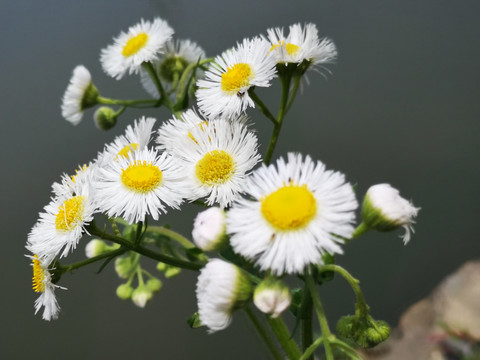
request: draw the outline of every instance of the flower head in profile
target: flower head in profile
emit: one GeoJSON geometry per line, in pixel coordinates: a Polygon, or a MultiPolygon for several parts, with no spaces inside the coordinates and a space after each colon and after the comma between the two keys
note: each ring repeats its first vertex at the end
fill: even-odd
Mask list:
{"type": "Polygon", "coordinates": [[[93,85],[90,72],[82,65],[78,65],[74,70],[68,86],[63,96],[61,108],[63,117],[68,121],[74,125],[76,125],[80,123],[83,117],[83,113],[85,109],[95,105],[97,102],[98,92],[97,88],[93,85]]]}
{"type": "Polygon", "coordinates": [[[159,155],[156,151],[146,148],[130,154],[128,158],[122,156],[108,165],[98,169],[95,185],[99,208],[110,217],[122,217],[129,223],[144,221],[147,215],[151,215],[157,221],[160,214],[167,212],[166,206],[178,209],[183,200],[183,192],[185,187],[184,174],[173,158],[166,153],[159,155]]]}
{"type": "Polygon", "coordinates": [[[328,38],[319,39],[318,35],[318,31],[315,25],[311,23],[306,24],[302,27],[300,23],[289,26],[289,36],[284,36],[283,28],[272,28],[267,30],[267,38],[271,45],[271,51],[276,59],[277,63],[284,64],[290,63],[303,64],[305,70],[312,66],[330,63],[335,60],[337,56],[337,52],[335,44],[328,38]]]}
{"type": "Polygon", "coordinates": [[[224,210],[218,207],[212,207],[201,212],[196,216],[192,233],[192,238],[196,246],[204,251],[210,251],[219,249],[223,247],[227,241],[226,232],[226,215],[224,210]]]}
{"type": "Polygon", "coordinates": [[[90,183],[76,182],[71,181],[70,185],[72,193],[65,191],[64,195],[53,198],[50,202],[39,215],[39,219],[28,235],[26,248],[47,264],[51,263],[56,256],[64,257],[71,251],[75,249],[82,236],[86,231],[85,227],[93,220],[93,214],[97,212],[95,198],[90,183]]]}
{"type": "Polygon", "coordinates": [[[141,22],[129,28],[126,33],[122,31],[119,36],[114,39],[114,43],[103,49],[102,48],[100,59],[103,69],[108,75],[119,80],[128,72],[130,74],[139,72],[142,63],[147,62],[151,62],[158,59],[158,54],[162,52],[165,44],[171,37],[174,31],[165,21],[159,18],[155,18],[152,22],[141,20],[141,22]]]}
{"type": "Polygon", "coordinates": [[[271,270],[273,274],[294,273],[302,273],[308,265],[321,263],[323,253],[343,253],[340,244],[344,242],[340,237],[350,237],[353,231],[354,211],[358,206],[351,185],[345,182],[344,174],[325,169],[325,165],[320,162],[314,162],[308,155],[304,160],[300,154],[289,153],[286,162],[281,157],[275,165],[263,166],[252,173],[245,187],[248,197],[254,198],[237,200],[227,214],[227,232],[231,235],[230,242],[235,252],[256,262],[262,270],[271,270]]]}
{"type": "Polygon", "coordinates": [[[205,124],[192,128],[187,137],[180,138],[172,151],[177,157],[179,164],[183,167],[189,184],[186,189],[188,193],[187,198],[191,200],[207,197],[207,204],[219,203],[220,207],[227,207],[243,190],[243,183],[249,172],[260,161],[260,156],[257,152],[257,138],[245,125],[246,118],[242,117],[235,120],[212,120],[205,124]]]}
{"type": "Polygon", "coordinates": [[[196,293],[198,302],[198,311],[201,323],[208,327],[209,331],[213,332],[225,329],[230,324],[232,314],[235,309],[243,304],[251,297],[252,287],[249,280],[238,267],[234,265],[219,259],[214,259],[209,261],[205,267],[201,270],[197,283],[196,293]]]}
{"type": "Polygon", "coordinates": [[[411,202],[401,197],[399,191],[388,184],[378,184],[370,187],[366,193],[362,207],[362,217],[363,221],[369,228],[381,231],[389,231],[397,229],[401,226],[405,229],[403,240],[406,245],[409,241],[413,230],[414,219],[417,215],[420,208],[416,208],[411,202]]]}
{"type": "MultiPolygon", "coordinates": [[[[159,59],[152,62],[153,67],[157,75],[164,85],[166,91],[168,92],[176,80],[177,82],[189,64],[197,63],[199,59],[205,58],[205,52],[198,44],[188,39],[176,40],[170,39],[165,45],[164,51],[159,57],[159,59]]],[[[143,70],[140,72],[142,85],[149,94],[155,98],[159,98],[160,95],[148,72],[143,70]]]]}
{"type": "Polygon", "coordinates": [[[45,320],[49,321],[53,319],[57,319],[59,311],[60,310],[55,295],[55,288],[62,288],[52,283],[52,278],[46,262],[41,260],[35,255],[32,256],[27,256],[32,259],[33,275],[32,287],[34,291],[40,294],[35,303],[35,314],[43,307],[44,309],[42,317],[45,320]]]}
{"type": "Polygon", "coordinates": [[[156,120],[155,118],[147,117],[144,116],[134,122],[133,126],[128,124],[124,134],[116,137],[113,142],[107,144],[103,153],[101,153],[97,162],[99,166],[104,166],[113,161],[118,161],[118,159],[122,157],[127,158],[134,152],[146,149],[152,137],[152,130],[156,120]]]}
{"type": "Polygon", "coordinates": [[[253,107],[254,103],[247,92],[252,86],[263,87],[269,87],[271,81],[276,74],[275,65],[275,60],[270,54],[268,50],[269,46],[268,42],[259,38],[253,39],[244,39],[242,43],[237,44],[236,48],[228,50],[216,57],[214,63],[211,64],[205,74],[205,78],[197,81],[198,88],[196,95],[198,101],[198,105],[201,111],[210,117],[216,117],[222,114],[228,117],[233,115],[237,115],[246,110],[249,106],[253,107]]]}

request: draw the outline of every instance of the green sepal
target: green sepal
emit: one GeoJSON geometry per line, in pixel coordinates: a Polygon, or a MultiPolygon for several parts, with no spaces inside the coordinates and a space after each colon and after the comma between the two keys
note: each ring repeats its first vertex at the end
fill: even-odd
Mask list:
{"type": "Polygon", "coordinates": [[[187,320],[187,324],[193,329],[195,329],[205,326],[201,323],[198,312],[196,312],[187,320]]]}

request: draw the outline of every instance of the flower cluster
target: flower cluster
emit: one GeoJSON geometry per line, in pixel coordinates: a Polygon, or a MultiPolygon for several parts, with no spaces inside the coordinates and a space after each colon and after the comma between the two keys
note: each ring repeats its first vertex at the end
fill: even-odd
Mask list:
{"type": "MultiPolygon", "coordinates": [[[[407,231],[403,241],[408,242],[418,210],[387,183],[374,186],[366,193],[362,208],[362,222],[356,226],[357,199],[353,187],[341,172],[328,169],[325,164],[306,155],[292,152],[270,163],[285,115],[293,102],[302,78],[308,70],[335,61],[337,54],[336,47],[330,39],[319,39],[315,24],[293,24],[286,36],[282,28],[267,29],[267,34],[243,40],[214,58],[207,58],[200,46],[189,40],[172,39],[173,31],[164,20],[157,18],[151,22],[143,20],[114,39],[114,43],[101,51],[100,62],[106,74],[119,80],[127,74],[138,74],[141,84],[154,99],[140,100],[116,100],[101,96],[87,69],[80,65],[75,70],[63,98],[62,115],[75,125],[81,122],[85,109],[97,105],[118,106],[118,110],[102,106],[93,114],[97,126],[105,130],[113,127],[124,110],[138,105],[155,107],[166,106],[173,115],[159,124],[153,117],[141,117],[101,150],[95,159],[78,168],[73,175],[63,174],[59,182],[53,183],[51,200],[29,233],[26,247],[33,266],[33,289],[41,294],[35,304],[36,311],[44,307],[43,318],[48,320],[57,318],[59,309],[54,292],[63,273],[103,259],[106,266],[113,258],[117,275],[126,282],[117,287],[117,297],[130,300],[142,308],[162,286],[162,282],[139,265],[141,255],[157,260],[157,268],[169,278],[178,274],[181,268],[200,271],[196,292],[198,300],[198,321],[212,332],[228,327],[235,309],[246,307],[252,301],[259,310],[276,319],[299,299],[281,279],[285,275],[298,275],[309,289],[302,296],[311,296],[316,307],[320,303],[314,287],[329,278],[324,273],[336,271],[344,275],[356,292],[359,318],[349,316],[350,326],[341,334],[353,338],[360,338],[357,325],[370,318],[356,280],[330,260],[337,254],[342,254],[345,243],[370,229],[389,231],[403,226],[407,231]],[[166,225],[148,226],[148,219],[162,222],[162,215],[171,209],[179,210],[187,202],[209,207],[197,215],[193,223],[192,242],[166,225]],[[249,107],[256,107],[273,123],[274,131],[261,166],[257,136],[246,113],[249,107]],[[259,87],[269,87],[277,77],[282,87],[282,96],[277,117],[273,115],[254,90],[259,87]],[[87,261],[64,266],[59,262],[75,249],[84,235],[97,236],[86,245],[87,261]],[[108,220],[103,229],[97,228],[94,218],[102,215],[108,220]],[[195,100],[197,107],[189,107],[190,100],[195,100]],[[131,287],[135,278],[139,282],[136,288],[131,287]],[[112,232],[106,231],[109,222],[112,232]]],[[[320,320],[327,355],[331,338],[320,320]]],[[[291,359],[300,357],[288,346],[285,350],[291,359]]]]}

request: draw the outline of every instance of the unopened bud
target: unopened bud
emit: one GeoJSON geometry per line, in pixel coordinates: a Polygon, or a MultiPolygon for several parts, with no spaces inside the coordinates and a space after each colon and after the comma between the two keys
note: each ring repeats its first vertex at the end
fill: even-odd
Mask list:
{"type": "Polygon", "coordinates": [[[108,130],[115,126],[117,121],[117,114],[112,108],[103,106],[97,109],[94,114],[94,120],[95,124],[99,129],[104,130],[108,130]]]}
{"type": "Polygon", "coordinates": [[[145,285],[141,285],[135,289],[132,294],[131,298],[135,305],[142,308],[145,307],[146,303],[153,297],[153,292],[145,285]]]}
{"type": "Polygon", "coordinates": [[[270,314],[273,318],[277,317],[290,306],[292,300],[289,288],[280,280],[273,278],[267,278],[260,283],[255,289],[253,299],[255,306],[261,311],[265,313],[270,314]]]}
{"type": "Polygon", "coordinates": [[[226,215],[224,211],[217,207],[213,207],[201,212],[196,216],[192,233],[192,237],[194,242],[197,247],[205,251],[219,250],[225,246],[227,238],[226,235],[226,215]]]}
{"type": "Polygon", "coordinates": [[[116,290],[116,294],[120,299],[125,300],[130,299],[132,295],[133,291],[133,288],[128,284],[126,283],[119,286],[118,286],[116,290]]]}
{"type": "Polygon", "coordinates": [[[94,240],[89,241],[86,246],[85,249],[85,253],[87,258],[91,258],[100,255],[105,251],[107,246],[106,243],[101,240],[97,239],[92,239],[94,240]]]}

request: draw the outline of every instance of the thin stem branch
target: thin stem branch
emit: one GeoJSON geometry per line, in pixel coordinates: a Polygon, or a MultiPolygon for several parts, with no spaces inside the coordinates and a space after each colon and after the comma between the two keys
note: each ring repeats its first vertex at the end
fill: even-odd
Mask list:
{"type": "Polygon", "coordinates": [[[297,92],[301,83],[301,76],[299,75],[295,76],[294,77],[294,82],[290,97],[286,106],[285,112],[288,112],[295,99],[297,92]]]}
{"type": "Polygon", "coordinates": [[[150,226],[146,229],[147,233],[154,233],[165,236],[177,242],[181,245],[186,249],[190,249],[195,247],[195,245],[189,240],[185,237],[178,233],[170,229],[164,228],[166,227],[154,226],[150,226]]]}
{"type": "Polygon", "coordinates": [[[277,124],[277,120],[275,117],[268,108],[258,96],[255,92],[253,87],[249,89],[248,93],[250,97],[255,103],[260,111],[275,125],[277,124]]]}
{"type": "Polygon", "coordinates": [[[267,314],[266,318],[271,328],[285,352],[287,356],[290,360],[297,360],[301,357],[302,353],[293,339],[288,329],[285,324],[281,318],[273,318],[267,314]]]}
{"type": "Polygon", "coordinates": [[[353,239],[360,236],[361,235],[371,229],[363,222],[361,222],[354,231],[350,239],[349,240],[353,239]]]}
{"type": "Polygon", "coordinates": [[[127,100],[113,99],[100,96],[98,96],[97,99],[98,103],[109,105],[121,105],[129,107],[134,107],[137,105],[150,105],[157,106],[158,100],[154,99],[134,100],[127,100]]]}
{"type": "Polygon", "coordinates": [[[313,359],[313,354],[317,347],[321,345],[323,342],[323,337],[319,337],[307,348],[299,360],[304,360],[313,359]]]}
{"type": "Polygon", "coordinates": [[[91,258],[86,259],[78,262],[66,265],[60,265],[58,269],[62,273],[64,273],[69,272],[98,261],[101,260],[111,257],[121,255],[126,252],[126,248],[121,248],[111,251],[109,251],[91,258]]]}
{"type": "Polygon", "coordinates": [[[152,63],[148,62],[143,62],[142,66],[148,73],[159,93],[161,102],[167,106],[173,113],[174,111],[174,106],[168,95],[163,87],[163,86],[154,68],[153,67],[152,63]]]}
{"type": "Polygon", "coordinates": [[[306,282],[310,292],[315,310],[319,321],[323,340],[326,357],[327,360],[334,360],[333,355],[332,348],[330,343],[331,339],[331,333],[325,313],[319,296],[316,290],[315,284],[312,276],[310,273],[306,275],[306,282]]]}
{"type": "MultiPolygon", "coordinates": [[[[302,312],[302,317],[301,321],[302,327],[302,350],[305,352],[312,344],[313,340],[312,321],[312,317],[313,305],[309,291],[308,287],[305,283],[304,293],[303,291],[304,300],[302,312]]],[[[313,356],[304,358],[308,360],[313,360],[313,356]]]]}
{"type": "Polygon", "coordinates": [[[270,337],[266,330],[254,312],[251,308],[247,306],[244,309],[248,317],[254,326],[257,332],[268,348],[270,352],[275,360],[283,360],[283,356],[276,346],[274,342],[270,337]]]}
{"type": "Polygon", "coordinates": [[[161,254],[144,247],[140,245],[136,245],[133,243],[121,237],[106,233],[105,231],[96,227],[92,222],[87,229],[91,235],[99,236],[103,239],[119,244],[133,251],[145,256],[163,263],[181,268],[198,271],[205,265],[203,264],[199,264],[161,254]]]}

